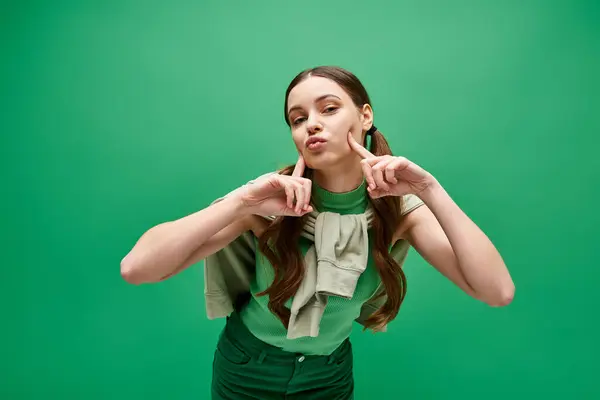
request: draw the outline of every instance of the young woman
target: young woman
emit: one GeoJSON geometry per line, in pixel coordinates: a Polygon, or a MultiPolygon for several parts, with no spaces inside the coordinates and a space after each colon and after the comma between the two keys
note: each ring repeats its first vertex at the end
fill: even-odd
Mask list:
{"type": "Polygon", "coordinates": [[[297,163],[273,174],[262,176],[202,210],[180,219],[157,225],[144,234],[120,264],[124,280],[136,284],[161,281],[223,249],[243,234],[252,233],[257,251],[249,299],[243,307],[232,312],[219,339],[213,365],[212,395],[214,399],[352,399],[354,390],[352,350],[348,335],[363,306],[379,288],[384,288],[385,302],[362,323],[366,327],[377,331],[395,318],[405,293],[405,279],[401,267],[403,259],[394,259],[389,252],[391,246],[402,241],[411,246],[431,265],[469,295],[492,306],[503,306],[512,302],[514,285],[501,256],[487,237],[461,210],[432,175],[409,159],[392,155],[384,136],[374,126],[370,99],[363,85],[352,73],[337,67],[319,67],[300,72],[286,90],[284,112],[298,156],[297,163]],[[328,296],[326,306],[318,318],[318,332],[291,338],[288,331],[292,299],[302,284],[305,272],[304,260],[312,242],[299,234],[310,214],[327,212],[344,216],[364,213],[373,210],[363,268],[350,296],[328,296]]]}

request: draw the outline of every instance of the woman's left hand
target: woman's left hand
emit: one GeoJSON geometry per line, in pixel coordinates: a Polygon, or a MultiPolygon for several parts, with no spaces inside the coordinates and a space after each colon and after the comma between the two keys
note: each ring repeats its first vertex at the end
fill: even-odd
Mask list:
{"type": "Polygon", "coordinates": [[[403,157],[397,157],[389,155],[379,156],[374,155],[356,141],[350,132],[348,138],[349,146],[362,158],[361,164],[368,186],[368,192],[372,198],[377,198],[387,196],[402,196],[406,194],[412,194],[419,195],[428,188],[432,187],[436,182],[435,178],[429,173],[414,163],[403,157]]]}

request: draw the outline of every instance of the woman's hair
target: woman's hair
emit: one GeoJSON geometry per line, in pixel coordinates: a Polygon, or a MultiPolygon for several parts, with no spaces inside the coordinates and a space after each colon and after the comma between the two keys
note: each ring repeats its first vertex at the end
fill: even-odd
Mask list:
{"type": "MultiPolygon", "coordinates": [[[[274,269],[274,279],[271,286],[257,295],[269,295],[268,307],[282,322],[287,328],[291,311],[284,305],[297,291],[304,276],[305,265],[298,244],[303,226],[308,216],[301,217],[277,217],[259,238],[259,249],[267,257],[274,269]]],[[[389,254],[389,247],[392,243],[394,233],[401,220],[402,197],[387,196],[377,199],[368,198],[374,211],[372,225],[373,241],[373,257],[380,277],[385,288],[387,299],[383,306],[367,319],[365,327],[376,331],[395,318],[406,293],[406,278],[400,266],[389,254]]],[[[338,67],[328,66],[321,66],[303,71],[292,80],[285,94],[285,121],[289,125],[287,111],[288,95],[295,86],[310,76],[324,77],[336,82],[348,93],[356,107],[361,107],[365,104],[372,104],[364,87],[357,77],[350,72],[338,67]]],[[[370,150],[375,156],[391,155],[392,153],[387,141],[379,131],[375,131],[372,135],[370,150]]],[[[291,175],[295,165],[291,165],[279,170],[280,174],[291,175]]],[[[305,178],[312,179],[313,171],[307,167],[304,174],[305,178]]]]}

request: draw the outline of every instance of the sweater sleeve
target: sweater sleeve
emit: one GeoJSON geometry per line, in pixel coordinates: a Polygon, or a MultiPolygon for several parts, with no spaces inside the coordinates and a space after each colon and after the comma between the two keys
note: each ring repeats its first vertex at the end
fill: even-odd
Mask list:
{"type": "Polygon", "coordinates": [[[418,196],[417,196],[413,194],[408,194],[403,196],[402,201],[402,210],[401,215],[405,215],[409,213],[419,207],[425,204],[424,203],[418,196]]]}

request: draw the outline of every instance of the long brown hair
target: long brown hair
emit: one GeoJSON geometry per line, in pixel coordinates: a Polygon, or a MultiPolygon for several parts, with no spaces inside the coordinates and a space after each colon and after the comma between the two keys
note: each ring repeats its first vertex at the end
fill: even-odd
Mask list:
{"type": "MultiPolygon", "coordinates": [[[[274,269],[274,279],[271,285],[258,296],[269,295],[268,307],[282,322],[287,328],[291,311],[284,305],[297,291],[304,276],[304,261],[298,246],[301,232],[307,216],[301,217],[277,217],[259,238],[259,249],[267,257],[274,269]]],[[[365,327],[378,330],[395,318],[406,293],[406,278],[400,266],[389,254],[389,247],[392,243],[394,233],[401,220],[402,198],[395,196],[388,196],[377,199],[368,198],[374,212],[372,224],[373,238],[373,258],[387,295],[386,301],[381,308],[372,314],[365,323],[365,327]]],[[[290,124],[287,114],[288,96],[291,90],[302,81],[310,76],[316,76],[328,78],[339,84],[349,95],[357,107],[361,107],[365,104],[371,104],[367,91],[355,75],[344,69],[332,66],[322,66],[303,71],[292,80],[285,94],[284,110],[286,124],[290,124]]],[[[391,149],[381,132],[377,131],[372,134],[370,150],[375,156],[392,155],[391,149]]],[[[291,175],[295,165],[291,165],[279,170],[280,174],[291,175]]],[[[314,171],[307,167],[303,177],[311,179],[314,171]]]]}

